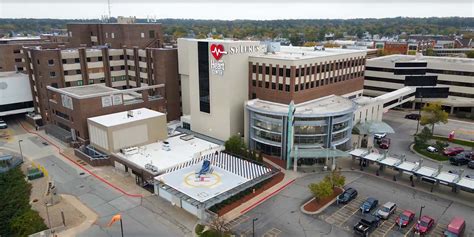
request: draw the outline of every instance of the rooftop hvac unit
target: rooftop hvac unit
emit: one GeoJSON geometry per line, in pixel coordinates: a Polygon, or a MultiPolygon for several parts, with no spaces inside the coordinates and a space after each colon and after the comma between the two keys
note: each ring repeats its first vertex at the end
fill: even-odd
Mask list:
{"type": "Polygon", "coordinates": [[[166,151],[170,151],[171,150],[169,142],[165,141],[164,141],[162,145],[162,149],[166,151]]]}
{"type": "Polygon", "coordinates": [[[146,164],[145,165],[145,169],[146,169],[152,172],[153,173],[158,173],[158,169],[155,165],[148,163],[146,164]]]}
{"type": "Polygon", "coordinates": [[[130,118],[134,116],[133,111],[129,110],[131,111],[127,111],[127,118],[130,118]]]}
{"type": "Polygon", "coordinates": [[[120,149],[121,153],[125,155],[132,155],[138,153],[138,147],[131,147],[127,148],[124,148],[120,149]]]}

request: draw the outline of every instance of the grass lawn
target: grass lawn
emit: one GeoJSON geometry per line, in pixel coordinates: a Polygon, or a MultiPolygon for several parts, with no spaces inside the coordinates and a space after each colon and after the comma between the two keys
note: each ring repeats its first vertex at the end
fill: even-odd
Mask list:
{"type": "Polygon", "coordinates": [[[432,139],[441,141],[445,141],[460,145],[471,147],[474,147],[474,142],[470,141],[455,139],[454,139],[451,141],[448,140],[448,138],[435,135],[432,138],[432,139]]]}
{"type": "Polygon", "coordinates": [[[429,145],[418,146],[414,145],[413,147],[415,151],[425,156],[438,161],[446,161],[450,158],[439,153],[433,153],[426,151],[426,149],[429,145]]]}

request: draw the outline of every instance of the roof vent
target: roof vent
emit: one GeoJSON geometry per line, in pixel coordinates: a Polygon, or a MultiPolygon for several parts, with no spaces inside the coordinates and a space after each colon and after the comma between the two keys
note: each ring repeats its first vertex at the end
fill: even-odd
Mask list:
{"type": "Polygon", "coordinates": [[[131,111],[127,111],[127,118],[135,117],[134,116],[133,111],[129,110],[131,111]]]}

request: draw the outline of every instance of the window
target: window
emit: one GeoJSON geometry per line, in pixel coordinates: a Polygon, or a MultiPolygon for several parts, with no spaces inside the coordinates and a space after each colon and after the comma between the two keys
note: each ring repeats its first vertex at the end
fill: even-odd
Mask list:
{"type": "Polygon", "coordinates": [[[22,62],[22,59],[20,58],[15,58],[15,62],[22,62]]]}
{"type": "Polygon", "coordinates": [[[198,71],[199,79],[198,79],[200,110],[201,112],[210,113],[210,102],[209,79],[209,56],[208,52],[209,47],[208,42],[198,42],[198,71]]]}
{"type": "Polygon", "coordinates": [[[120,65],[120,70],[125,70],[125,66],[123,64],[121,67],[120,65]]]}
{"type": "Polygon", "coordinates": [[[278,90],[279,89],[281,91],[283,91],[283,84],[279,84],[278,90]]]}
{"type": "Polygon", "coordinates": [[[149,38],[155,38],[155,31],[154,30],[150,30],[149,33],[149,38]]]}
{"type": "Polygon", "coordinates": [[[113,60],[113,56],[109,56],[109,59],[110,61],[113,60]]]}
{"type": "Polygon", "coordinates": [[[38,66],[40,63],[39,58],[37,61],[38,66]]]}
{"type": "Polygon", "coordinates": [[[58,88],[58,84],[56,83],[52,83],[51,86],[55,88],[58,88]]]}
{"type": "Polygon", "coordinates": [[[119,58],[121,60],[123,60],[124,59],[124,55],[120,55],[119,58]]]}
{"type": "Polygon", "coordinates": [[[62,63],[65,64],[67,64],[67,60],[66,59],[62,59],[62,63]]]}
{"type": "Polygon", "coordinates": [[[254,86],[255,88],[256,84],[256,80],[252,80],[252,86],[254,86]]]}
{"type": "Polygon", "coordinates": [[[51,78],[52,78],[56,77],[56,73],[53,71],[49,73],[51,78]]]}
{"type": "Polygon", "coordinates": [[[14,50],[13,51],[14,54],[19,54],[20,52],[20,50],[18,49],[14,50]]]}
{"type": "Polygon", "coordinates": [[[145,33],[143,32],[141,32],[141,36],[140,34],[141,38],[145,38],[145,33]]]}
{"type": "Polygon", "coordinates": [[[77,86],[82,86],[83,85],[83,81],[81,80],[79,81],[77,81],[77,86]]]}
{"type": "Polygon", "coordinates": [[[94,84],[94,80],[92,79],[90,79],[89,82],[89,84],[94,84]]]}
{"type": "Polygon", "coordinates": [[[69,71],[64,71],[64,75],[67,76],[65,75],[69,75],[69,71]]]}
{"type": "Polygon", "coordinates": [[[252,99],[256,99],[256,93],[252,93],[252,99]]]}
{"type": "Polygon", "coordinates": [[[53,59],[49,59],[48,62],[49,67],[50,66],[54,65],[54,60],[53,59]]]}
{"type": "Polygon", "coordinates": [[[91,62],[91,58],[88,57],[86,61],[89,62],[91,62]]]}
{"type": "Polygon", "coordinates": [[[111,33],[111,38],[115,38],[115,34],[113,33],[111,33]]]}
{"type": "Polygon", "coordinates": [[[76,70],[76,74],[81,74],[81,70],[76,70]]]}
{"type": "Polygon", "coordinates": [[[76,58],[74,59],[75,63],[80,63],[80,59],[78,58],[76,58]]]}
{"type": "Polygon", "coordinates": [[[105,38],[108,38],[108,32],[105,32],[105,38]]]}
{"type": "Polygon", "coordinates": [[[102,61],[103,60],[102,57],[98,57],[98,61],[102,61]]]}

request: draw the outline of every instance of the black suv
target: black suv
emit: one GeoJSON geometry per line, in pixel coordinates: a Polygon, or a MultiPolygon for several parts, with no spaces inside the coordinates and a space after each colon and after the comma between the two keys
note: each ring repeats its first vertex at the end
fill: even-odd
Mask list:
{"type": "Polygon", "coordinates": [[[337,197],[337,203],[341,203],[345,204],[349,202],[355,198],[358,194],[357,190],[356,190],[352,188],[348,188],[341,194],[337,197]]]}
{"type": "Polygon", "coordinates": [[[469,168],[474,169],[474,160],[473,160],[469,162],[468,165],[469,168]]]}
{"type": "Polygon", "coordinates": [[[469,163],[470,159],[471,158],[466,157],[465,154],[460,153],[460,154],[457,155],[453,157],[450,157],[449,160],[451,164],[459,166],[460,165],[465,165],[469,163]]]}
{"type": "Polygon", "coordinates": [[[356,235],[369,236],[369,234],[377,228],[380,224],[380,218],[377,217],[373,215],[365,215],[358,223],[354,225],[353,229],[354,229],[356,235]]]}
{"type": "Polygon", "coordinates": [[[408,119],[415,120],[419,120],[421,116],[418,114],[409,114],[405,115],[405,118],[408,119]]]}

